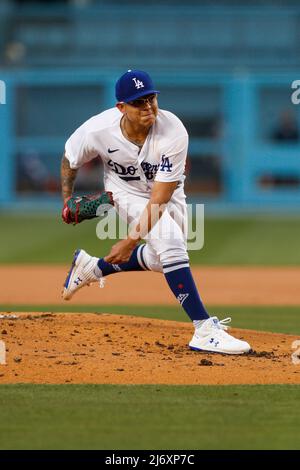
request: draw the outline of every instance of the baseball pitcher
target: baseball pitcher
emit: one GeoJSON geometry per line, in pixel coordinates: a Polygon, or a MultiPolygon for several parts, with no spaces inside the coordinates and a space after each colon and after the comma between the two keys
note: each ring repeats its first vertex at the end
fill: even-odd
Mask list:
{"type": "Polygon", "coordinates": [[[145,271],[149,270],[162,273],[171,290],[193,323],[196,330],[189,344],[191,349],[199,351],[209,351],[230,354],[241,354],[249,352],[250,346],[247,342],[234,338],[226,332],[229,319],[219,321],[217,317],[210,317],[201,300],[192,276],[187,249],[187,221],[186,198],[184,191],[184,174],[188,145],[188,134],[182,122],[171,112],[158,108],[158,91],[147,73],[139,70],[128,70],[116,83],[116,106],[92,117],[78,128],[67,141],[61,167],[62,191],[64,203],[63,218],[67,223],[78,220],[83,211],[89,212],[89,200],[72,198],[73,189],[77,171],[83,164],[95,158],[101,158],[104,169],[105,202],[113,204],[119,216],[128,223],[130,228],[127,238],[117,242],[112,248],[109,254],[103,258],[92,257],[82,249],[78,249],[75,253],[72,264],[64,285],[63,298],[67,301],[81,288],[112,274],[127,271],[145,271]]]}

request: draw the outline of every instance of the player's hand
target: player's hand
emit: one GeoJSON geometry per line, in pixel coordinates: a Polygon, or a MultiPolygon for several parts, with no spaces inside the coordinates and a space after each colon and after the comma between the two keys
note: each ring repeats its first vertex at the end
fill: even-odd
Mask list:
{"type": "Polygon", "coordinates": [[[62,218],[65,223],[75,225],[85,220],[94,218],[102,215],[113,207],[114,203],[112,193],[108,191],[103,191],[105,192],[100,193],[81,195],[83,196],[71,197],[65,198],[64,205],[62,211],[62,218]]]}
{"type": "Polygon", "coordinates": [[[104,261],[105,261],[111,264],[119,264],[127,262],[130,258],[133,251],[137,244],[137,240],[134,240],[130,238],[127,238],[127,239],[117,242],[111,249],[110,253],[105,257],[104,256],[104,261]]]}

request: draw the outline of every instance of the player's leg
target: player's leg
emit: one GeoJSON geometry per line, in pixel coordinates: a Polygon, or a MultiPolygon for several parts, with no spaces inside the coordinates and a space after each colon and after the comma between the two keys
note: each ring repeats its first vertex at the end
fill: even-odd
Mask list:
{"type": "MultiPolygon", "coordinates": [[[[112,264],[108,263],[102,258],[91,256],[82,249],[77,250],[74,255],[73,261],[65,282],[62,295],[64,300],[69,300],[80,289],[85,286],[95,282],[100,281],[107,276],[121,272],[136,271],[144,271],[149,270],[157,272],[163,272],[159,256],[153,247],[148,243],[137,246],[134,250],[128,262],[120,264],[112,264]]],[[[107,190],[112,191],[114,196],[115,209],[120,217],[128,224],[137,223],[150,198],[140,196],[132,195],[120,190],[118,187],[110,186],[107,190]]]]}
{"type": "MultiPolygon", "coordinates": [[[[83,250],[79,249],[75,252],[71,267],[65,281],[62,295],[64,300],[69,300],[81,288],[94,282],[101,281],[104,277],[121,272],[154,270],[161,271],[160,266],[156,266],[158,260],[157,255],[147,248],[145,244],[141,244],[135,248],[128,262],[119,264],[112,264],[108,263],[102,258],[91,256],[83,250]],[[146,258],[149,262],[144,262],[146,258]]],[[[114,195],[115,208],[122,219],[128,224],[138,220],[148,202],[148,198],[128,194],[115,188],[110,188],[114,195]]]]}
{"type": "Polygon", "coordinates": [[[152,270],[161,272],[159,261],[159,259],[156,254],[150,252],[153,251],[144,243],[135,248],[128,262],[119,264],[113,264],[107,263],[104,259],[91,256],[85,251],[83,249],[79,249],[75,252],[72,264],[66,279],[62,295],[64,300],[70,300],[75,293],[81,288],[92,283],[99,281],[101,287],[101,282],[106,276],[122,272],[135,271],[143,271],[152,270]]]}
{"type": "Polygon", "coordinates": [[[203,304],[193,278],[189,263],[189,258],[186,247],[186,240],[184,234],[185,220],[182,225],[177,223],[172,216],[170,210],[166,210],[159,221],[146,238],[148,244],[157,255],[160,261],[161,269],[170,288],[194,324],[208,319],[209,315],[203,304]]]}
{"type": "MultiPolygon", "coordinates": [[[[153,249],[148,244],[142,243],[134,249],[128,262],[119,264],[113,264],[107,263],[102,257],[98,260],[95,272],[98,277],[103,277],[120,272],[137,271],[145,271],[150,270],[160,272],[162,272],[162,268],[157,255],[153,249]]],[[[120,218],[128,224],[136,224],[139,220],[142,213],[148,203],[150,197],[145,197],[129,194],[124,192],[116,191],[116,188],[110,188],[114,195],[115,208],[120,218]]]]}
{"type": "Polygon", "coordinates": [[[227,328],[226,324],[230,319],[219,321],[217,317],[210,317],[203,304],[194,281],[189,264],[189,259],[186,247],[186,242],[182,227],[178,225],[168,211],[165,211],[159,222],[152,231],[147,242],[156,252],[159,257],[165,278],[171,290],[185,311],[193,322],[195,328],[195,332],[192,339],[189,344],[192,349],[217,352],[231,354],[241,354],[249,351],[250,347],[248,343],[237,339],[226,333],[227,328]]]}

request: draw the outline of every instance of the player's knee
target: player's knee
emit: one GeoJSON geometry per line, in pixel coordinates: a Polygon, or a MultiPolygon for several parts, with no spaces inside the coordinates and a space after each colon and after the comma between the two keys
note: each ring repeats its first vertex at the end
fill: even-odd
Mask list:
{"type": "Polygon", "coordinates": [[[178,244],[172,247],[166,247],[160,254],[160,261],[162,265],[170,264],[184,261],[189,262],[189,256],[185,245],[183,241],[181,244],[178,244]]]}
{"type": "Polygon", "coordinates": [[[163,265],[175,263],[184,261],[188,263],[189,257],[185,241],[180,239],[168,241],[163,239],[161,240],[153,240],[147,241],[143,254],[147,268],[153,271],[163,272],[163,265]]]}
{"type": "Polygon", "coordinates": [[[159,272],[163,272],[163,268],[159,256],[150,245],[146,244],[143,253],[144,264],[146,268],[152,271],[159,272]]]}

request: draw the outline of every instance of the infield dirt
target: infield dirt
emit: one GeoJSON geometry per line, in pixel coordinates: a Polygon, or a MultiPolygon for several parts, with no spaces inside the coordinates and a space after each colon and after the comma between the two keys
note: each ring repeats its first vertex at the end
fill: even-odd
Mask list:
{"type": "MultiPolygon", "coordinates": [[[[287,306],[300,305],[300,292],[299,288],[300,268],[294,267],[216,267],[198,266],[191,269],[204,302],[208,305],[282,305],[287,306]]],[[[69,266],[59,265],[33,265],[5,266],[1,265],[0,270],[0,304],[15,304],[42,305],[65,304],[61,298],[62,286],[66,276],[69,266]]],[[[151,305],[155,304],[166,305],[177,305],[177,302],[160,273],[146,272],[131,272],[108,276],[105,288],[100,290],[95,283],[89,288],[85,288],[78,292],[73,303],[84,305],[100,304],[105,305],[112,304],[119,305],[134,304],[151,305]]]]}
{"type": "Polygon", "coordinates": [[[2,318],[0,336],[6,345],[6,364],[0,365],[0,383],[49,383],[54,384],[75,383],[128,384],[212,384],[216,385],[235,384],[300,384],[300,365],[293,364],[291,358],[292,351],[291,346],[296,337],[291,335],[277,334],[246,330],[231,329],[230,332],[237,337],[248,341],[252,346],[254,351],[244,356],[228,356],[190,351],[187,345],[192,333],[192,326],[186,323],[108,314],[60,314],[44,313],[36,314],[9,313],[17,318],[2,318]]]}
{"type": "MultiPolygon", "coordinates": [[[[300,365],[292,364],[292,342],[299,338],[295,336],[254,331],[231,329],[232,334],[249,342],[255,352],[245,356],[227,356],[199,353],[188,350],[187,345],[192,335],[192,324],[185,323],[106,314],[55,314],[42,312],[38,314],[16,314],[16,319],[3,318],[0,322],[0,340],[5,341],[6,349],[6,365],[0,365],[0,383],[91,383],[136,384],[233,384],[300,383],[300,365]]],[[[299,305],[299,268],[211,267],[194,267],[193,272],[205,303],[216,305],[299,305]]],[[[174,305],[178,304],[159,273],[124,273],[108,277],[105,289],[99,289],[96,284],[81,290],[68,305],[72,311],[72,304],[101,305],[113,304],[174,305]]],[[[61,291],[67,270],[66,266],[23,266],[0,266],[0,283],[1,287],[0,304],[62,304],[61,291]]]]}

